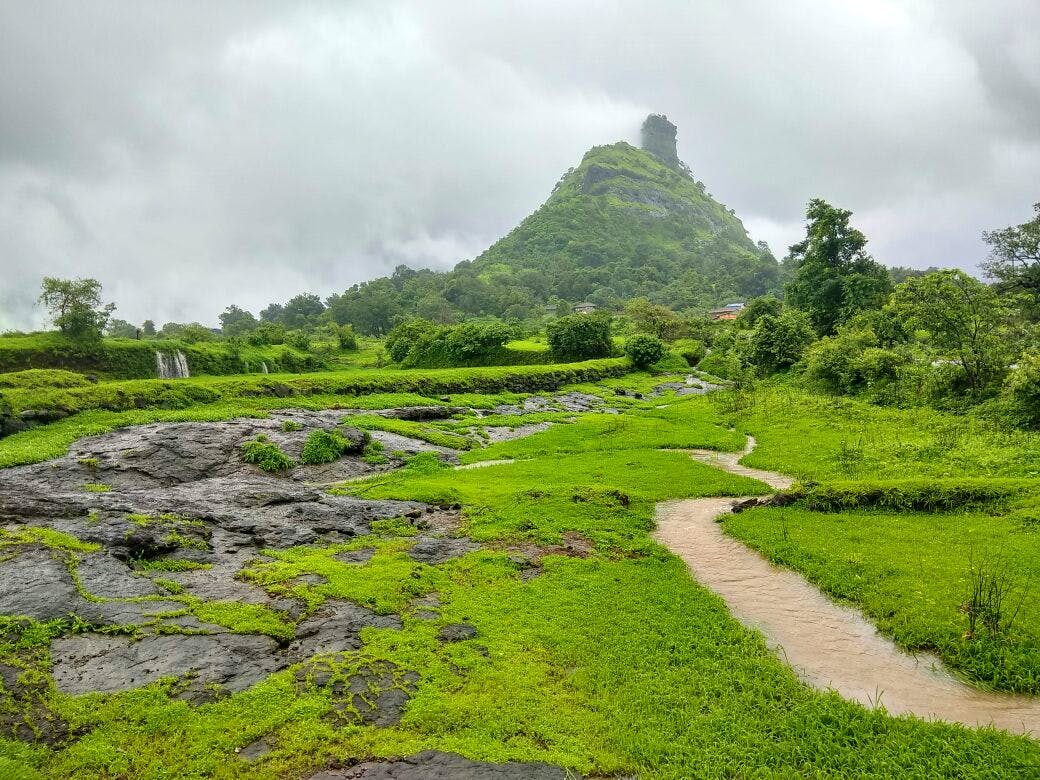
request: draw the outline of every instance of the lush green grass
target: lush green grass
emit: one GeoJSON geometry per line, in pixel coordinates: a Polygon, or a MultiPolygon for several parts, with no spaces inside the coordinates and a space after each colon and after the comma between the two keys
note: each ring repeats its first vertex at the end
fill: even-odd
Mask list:
{"type": "Polygon", "coordinates": [[[1007,518],[975,513],[945,513],[939,514],[857,511],[826,513],[788,508],[751,511],[725,517],[724,530],[763,552],[771,561],[797,569],[829,594],[860,606],[884,632],[910,650],[935,650],[948,663],[978,681],[1002,689],[1040,693],[1040,605],[1034,595],[1036,573],[1040,570],[1040,532],[1024,529],[1007,518]],[[977,629],[974,638],[966,638],[969,622],[964,607],[972,593],[972,568],[1005,573],[1012,588],[1005,607],[1006,611],[1021,608],[1004,637],[977,629]]]}
{"type": "MultiPolygon", "coordinates": [[[[654,503],[674,497],[762,493],[766,487],[658,448],[712,443],[734,449],[741,441],[702,399],[683,399],[664,409],[631,407],[621,419],[596,414],[549,430],[516,463],[464,471],[450,470],[430,455],[415,456],[405,470],[343,486],[351,494],[463,504],[465,530],[486,548],[436,567],[417,563],[405,555],[415,530],[401,520],[379,523],[378,533],[343,544],[274,551],[241,575],[276,594],[295,593],[313,608],[329,597],[349,598],[382,613],[402,612],[404,630],[366,630],[364,648],[334,662],[344,676],[366,663],[386,659],[421,678],[399,727],[337,727],[324,719],[329,693],[295,685],[295,669],[277,674],[251,689],[210,705],[194,707],[170,698],[171,681],[116,695],[61,696],[51,685],[42,701],[86,734],[57,752],[0,739],[0,776],[94,778],[247,777],[268,780],[306,776],[328,760],[375,755],[401,755],[432,747],[487,760],[543,760],[589,774],[654,778],[798,776],[915,777],[1003,777],[1040,763],[1040,743],[995,732],[886,716],[802,686],[756,635],[733,620],[720,600],[694,582],[681,562],[649,539],[654,503]],[[558,543],[567,534],[581,533],[592,543],[588,559],[546,556],[542,575],[525,581],[512,545],[558,543]],[[478,629],[475,640],[442,645],[435,636],[440,626],[462,620],[478,629]],[[441,598],[438,619],[419,621],[408,612],[412,598],[434,592],[441,598]],[[263,735],[274,749],[256,762],[242,761],[234,751],[263,735]],[[375,547],[373,558],[364,564],[340,562],[337,552],[375,547]],[[306,572],[324,575],[319,585],[294,584],[306,572]]],[[[186,610],[237,631],[284,636],[285,627],[275,615],[241,605],[186,602],[186,610]]],[[[36,625],[16,647],[0,629],[0,661],[16,656],[36,674],[47,671],[45,647],[54,629],[36,625]]],[[[50,541],[72,553],[78,542],[61,534],[50,541]]]]}
{"type": "Polygon", "coordinates": [[[780,471],[804,480],[975,476],[1040,477],[1040,433],[1003,430],[983,420],[920,408],[905,410],[880,407],[853,399],[812,394],[784,385],[763,385],[752,394],[718,393],[709,401],[742,431],[754,435],[759,443],[754,453],[743,460],[747,465],[780,471]]]}
{"type": "Polygon", "coordinates": [[[373,409],[418,405],[461,405],[486,408],[501,403],[517,403],[529,392],[556,389],[575,380],[584,381],[600,376],[610,376],[627,371],[625,361],[609,360],[551,366],[507,367],[421,371],[347,372],[291,376],[235,378],[205,377],[171,381],[147,380],[105,383],[87,388],[79,397],[65,398],[60,390],[45,398],[39,393],[20,395],[18,403],[39,408],[53,402],[59,408],[85,408],[65,419],[0,439],[0,468],[46,460],[63,455],[75,440],[128,426],[159,422],[213,421],[242,417],[265,417],[270,411],[289,408],[326,409],[334,408],[373,409]],[[272,393],[275,388],[292,399],[272,393]],[[499,395],[491,394],[496,389],[505,391],[499,395]]]}
{"type": "Polygon", "coordinates": [[[464,455],[464,462],[505,458],[526,458],[563,453],[574,453],[607,450],[683,449],[702,448],[737,451],[744,445],[744,436],[721,426],[711,409],[693,399],[683,399],[664,408],[644,410],[637,414],[585,414],[572,423],[555,425],[546,431],[524,438],[496,443],[464,455]]]}
{"type": "Polygon", "coordinates": [[[0,336],[0,372],[18,372],[28,369],[63,369],[113,378],[144,378],[156,376],[156,352],[184,352],[192,374],[214,374],[261,373],[261,363],[266,363],[270,372],[312,371],[325,366],[325,357],[299,351],[284,345],[274,346],[231,345],[220,341],[192,343],[175,340],[141,340],[117,338],[105,338],[95,343],[76,342],[56,332],[42,332],[23,335],[0,336]]]}
{"type": "Polygon", "coordinates": [[[399,434],[405,436],[422,440],[435,445],[455,449],[469,449],[472,445],[471,440],[463,436],[444,430],[433,423],[427,423],[383,417],[378,415],[352,415],[344,418],[345,423],[359,428],[363,430],[380,430],[399,434]]]}

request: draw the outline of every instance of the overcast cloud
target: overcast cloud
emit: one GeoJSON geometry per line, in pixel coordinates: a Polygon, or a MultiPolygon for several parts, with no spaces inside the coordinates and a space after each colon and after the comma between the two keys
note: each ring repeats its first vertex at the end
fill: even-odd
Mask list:
{"type": "Polygon", "coordinates": [[[779,257],[800,236],[805,202],[816,195],[853,211],[877,259],[889,265],[973,267],[985,256],[980,231],[1027,220],[1040,192],[1040,3],[1030,0],[983,3],[966,0],[773,0],[489,1],[257,2],[53,2],[0,0],[0,329],[38,326],[41,314],[32,304],[42,275],[99,277],[122,318],[209,322],[230,302],[255,310],[304,290],[326,295],[404,264],[444,269],[477,254],[543,201],[560,175],[591,145],[635,138],[647,112],[665,112],[679,127],[679,154],[715,196],[738,212],[754,238],[768,241],[779,257]]]}

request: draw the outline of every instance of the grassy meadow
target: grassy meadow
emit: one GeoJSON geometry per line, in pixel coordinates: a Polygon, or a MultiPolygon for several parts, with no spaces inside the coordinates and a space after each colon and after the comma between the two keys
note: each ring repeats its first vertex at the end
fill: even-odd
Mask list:
{"type": "MultiPolygon", "coordinates": [[[[884,714],[809,688],[728,613],[722,601],[692,579],[683,563],[651,539],[655,503],[676,497],[765,495],[767,486],[691,460],[682,448],[740,449],[748,432],[761,443],[747,462],[814,480],[901,477],[917,462],[915,473],[948,478],[989,473],[1030,478],[1033,461],[1016,438],[986,449],[983,432],[960,434],[955,449],[935,444],[957,420],[936,418],[915,433],[900,415],[872,407],[857,408],[845,428],[829,400],[768,387],[753,397],[731,393],[709,397],[647,396],[655,385],[674,377],[622,372],[608,360],[598,376],[578,368],[460,369],[450,373],[401,371],[410,381],[395,386],[375,371],[365,383],[336,375],[157,382],[156,399],[192,384],[217,396],[178,408],[84,409],[63,420],[0,440],[0,463],[8,465],[53,458],[80,436],[154,420],[214,420],[290,407],[369,409],[432,403],[486,408],[516,403],[550,386],[543,372],[556,371],[559,389],[593,392],[618,414],[538,412],[479,419],[470,415],[418,424],[360,415],[354,422],[446,444],[467,442],[463,462],[511,458],[511,463],[457,471],[428,455],[415,456],[404,469],[334,488],[342,494],[462,505],[463,531],[483,548],[437,566],[417,563],[406,555],[416,530],[404,521],[383,522],[352,542],[267,551],[238,576],[275,594],[293,593],[313,610],[328,598],[347,598],[378,612],[402,614],[403,630],[366,629],[363,648],[331,661],[343,677],[370,661],[390,661],[421,676],[399,726],[337,726],[325,718],[330,702],[327,690],[297,685],[294,668],[275,674],[247,691],[198,707],[174,699],[173,679],[119,694],[61,695],[50,680],[47,647],[56,627],[41,623],[12,643],[0,626],[0,662],[20,658],[23,674],[46,681],[44,701],[84,735],[59,750],[0,738],[0,778],[304,778],[332,759],[407,754],[432,747],[486,760],[542,760],[588,775],[672,779],[706,777],[1008,777],[1040,763],[1040,745],[1026,737],[884,714]],[[473,425],[514,426],[547,420],[553,427],[524,438],[484,445],[473,425]],[[445,644],[436,639],[440,626],[463,621],[478,629],[474,641],[445,644]],[[876,440],[863,439],[863,459],[853,472],[839,453],[863,431],[876,431],[876,440]],[[418,620],[411,602],[434,593],[441,599],[436,620],[418,620]],[[289,398],[247,394],[260,381],[284,382],[295,390],[289,398]],[[273,749],[254,761],[235,751],[263,735],[273,749]],[[548,549],[533,578],[515,552],[548,549]],[[343,563],[337,553],[374,548],[367,563],[343,563]],[[887,460],[882,443],[899,439],[903,446],[887,460]],[[511,379],[517,371],[530,374],[531,390],[511,379]],[[305,574],[322,574],[321,585],[299,580],[305,574]]],[[[813,512],[796,506],[743,513],[726,520],[725,529],[784,564],[802,570],[828,592],[858,604],[900,643],[954,653],[962,631],[964,542],[1006,553],[1023,571],[1038,561],[1037,532],[996,513],[813,512]]],[[[285,637],[293,628],[275,612],[205,602],[184,604],[194,614],[243,632],[285,637]]],[[[1023,650],[1013,679],[995,680],[985,662],[959,667],[980,683],[1030,690],[1036,673],[1023,650]]],[[[1023,649],[1037,637],[1040,613],[1030,607],[1019,612],[1011,634],[1023,649]]],[[[46,535],[32,540],[76,556],[78,540],[46,535]]],[[[27,543],[7,536],[0,545],[27,543]]]]}

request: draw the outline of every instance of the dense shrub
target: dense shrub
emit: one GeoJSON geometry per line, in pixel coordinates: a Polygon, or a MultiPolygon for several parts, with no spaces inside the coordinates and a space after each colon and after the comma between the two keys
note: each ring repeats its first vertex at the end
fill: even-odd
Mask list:
{"type": "Polygon", "coordinates": [[[613,348],[609,318],[594,314],[577,314],[561,317],[550,322],[547,327],[547,339],[551,355],[558,360],[585,360],[606,357],[612,354],[613,348]]]}
{"type": "Polygon", "coordinates": [[[1012,406],[1013,412],[1023,426],[1040,429],[1040,353],[1024,354],[1019,360],[1017,368],[1010,373],[1005,383],[1004,391],[1012,406]]]}
{"type": "Polygon", "coordinates": [[[699,340],[687,339],[681,339],[673,343],[672,347],[686,362],[689,367],[695,367],[706,356],[707,351],[703,343],[699,340]]]}
{"type": "Polygon", "coordinates": [[[275,443],[269,441],[265,435],[259,435],[256,439],[245,442],[240,446],[243,460],[256,466],[262,470],[269,472],[275,472],[290,469],[296,463],[284,453],[280,449],[275,443]]]}
{"type": "Polygon", "coordinates": [[[741,311],[736,320],[738,326],[744,328],[753,328],[762,317],[766,316],[779,317],[783,310],[783,303],[771,294],[754,298],[741,311]]]}
{"type": "Polygon", "coordinates": [[[286,334],[284,343],[293,348],[302,352],[310,351],[311,343],[310,337],[304,331],[296,330],[286,334]]]}
{"type": "Polygon", "coordinates": [[[335,430],[315,430],[308,437],[301,454],[301,462],[308,464],[321,464],[334,462],[352,447],[351,442],[335,430]]]}
{"type": "Polygon", "coordinates": [[[815,332],[809,318],[801,312],[791,309],[785,309],[781,315],[763,314],[756,322],[749,341],[748,359],[750,363],[762,373],[769,374],[788,369],[800,360],[806,349],[815,339],[815,332]]]}
{"type": "Polygon", "coordinates": [[[725,379],[735,379],[739,377],[743,370],[742,362],[737,355],[725,351],[715,350],[704,357],[698,364],[698,369],[708,374],[725,379]]]}
{"type": "Polygon", "coordinates": [[[624,349],[625,353],[637,368],[644,369],[657,362],[665,355],[664,345],[658,337],[647,334],[637,334],[626,341],[624,349]]]}
{"type": "Polygon", "coordinates": [[[358,348],[357,338],[353,328],[348,324],[336,326],[336,336],[339,348],[345,351],[356,351],[358,348]]]}

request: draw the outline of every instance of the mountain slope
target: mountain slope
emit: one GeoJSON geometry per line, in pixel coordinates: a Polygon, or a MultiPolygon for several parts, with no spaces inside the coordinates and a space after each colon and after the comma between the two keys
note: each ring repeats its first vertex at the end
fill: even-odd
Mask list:
{"type": "Polygon", "coordinates": [[[566,174],[545,204],[472,262],[480,275],[531,270],[545,275],[544,294],[570,300],[589,298],[598,304],[645,295],[680,308],[713,305],[713,297],[761,295],[777,283],[778,268],[772,256],[751,241],[738,217],[714,200],[687,172],[673,169],[650,153],[622,142],[589,150],[579,166],[566,174]]]}
{"type": "Polygon", "coordinates": [[[632,298],[645,296],[679,310],[704,310],[736,298],[752,297],[779,288],[779,266],[766,247],[755,245],[734,213],[713,199],[675,154],[675,127],[662,116],[653,115],[644,123],[642,149],[623,142],[595,147],[559,181],[547,201],[509,233],[472,261],[464,261],[446,274],[400,268],[390,277],[358,286],[330,300],[333,316],[369,333],[385,332],[394,315],[417,315],[448,322],[460,315],[491,315],[523,318],[541,316],[544,303],[558,299],[571,303],[586,300],[613,308],[632,298]]]}

